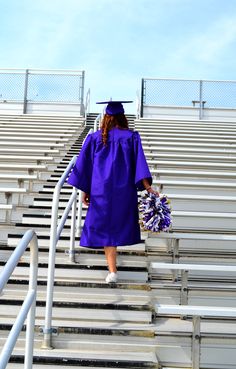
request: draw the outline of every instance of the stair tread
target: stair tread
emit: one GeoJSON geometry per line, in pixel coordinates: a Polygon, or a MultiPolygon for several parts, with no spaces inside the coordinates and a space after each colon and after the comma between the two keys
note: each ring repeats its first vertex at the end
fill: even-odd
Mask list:
{"type": "MultiPolygon", "coordinates": [[[[118,305],[146,305],[150,302],[151,296],[150,291],[128,290],[106,288],[99,288],[75,287],[54,286],[54,302],[64,302],[93,303],[113,304],[118,305]]],[[[23,299],[26,295],[28,291],[27,286],[18,284],[16,285],[8,284],[4,290],[1,296],[1,300],[11,300],[11,301],[23,299]]],[[[46,291],[47,287],[45,284],[44,286],[40,285],[37,291],[37,301],[46,301],[46,291]]]]}

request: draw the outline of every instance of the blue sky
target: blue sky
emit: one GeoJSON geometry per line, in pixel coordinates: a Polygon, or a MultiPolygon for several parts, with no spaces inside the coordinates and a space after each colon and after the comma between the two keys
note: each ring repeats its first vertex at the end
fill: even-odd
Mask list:
{"type": "MultiPolygon", "coordinates": [[[[229,80],[235,80],[236,34],[236,0],[76,0],[1,0],[0,25],[0,68],[76,69],[85,71],[85,92],[91,88],[92,111],[100,111],[100,107],[95,106],[95,101],[107,99],[135,99],[140,86],[142,77],[229,80]]],[[[134,111],[135,107],[133,103],[126,111],[134,111]]]]}

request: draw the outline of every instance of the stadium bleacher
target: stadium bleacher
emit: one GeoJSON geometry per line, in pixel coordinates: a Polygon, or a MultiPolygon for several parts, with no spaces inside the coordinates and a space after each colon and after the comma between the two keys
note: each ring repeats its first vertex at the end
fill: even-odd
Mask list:
{"type": "MultiPolygon", "coordinates": [[[[236,125],[232,120],[210,120],[136,118],[132,115],[128,115],[130,126],[139,131],[156,186],[171,199],[173,222],[171,232],[156,234],[142,232],[142,243],[134,246],[118,248],[119,283],[111,287],[104,282],[107,270],[103,252],[84,249],[79,246],[79,235],[75,240],[76,251],[74,264],[68,258],[71,216],[69,216],[57,246],[52,326],[52,350],[42,346],[44,329],[52,198],[55,186],[73,156],[77,154],[97,115],[89,113],[86,118],[72,116],[3,114],[0,119],[0,272],[26,230],[33,229],[37,232],[39,247],[39,267],[33,369],[53,369],[62,367],[111,368],[207,369],[235,369],[236,323],[236,253],[235,249],[236,235],[236,183],[236,125]]],[[[0,350],[3,345],[27,292],[30,257],[28,249],[20,260],[7,286],[0,297],[0,350]]],[[[25,335],[22,331],[7,369],[23,368],[25,335]]],[[[59,204],[59,215],[61,218],[72,189],[66,184],[62,189],[59,204]]],[[[82,225],[86,214],[86,208],[82,208],[82,225]]]]}

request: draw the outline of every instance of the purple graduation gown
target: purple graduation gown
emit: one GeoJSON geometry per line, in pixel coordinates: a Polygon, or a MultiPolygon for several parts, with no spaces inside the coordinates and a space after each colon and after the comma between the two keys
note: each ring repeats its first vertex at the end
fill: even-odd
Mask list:
{"type": "Polygon", "coordinates": [[[101,136],[101,130],[87,136],[77,160],[67,181],[71,185],[89,194],[90,194],[90,201],[79,245],[92,248],[102,248],[105,246],[116,246],[131,245],[140,242],[140,232],[138,206],[137,190],[143,190],[142,179],[147,178],[151,186],[152,179],[143,150],[139,133],[126,129],[112,128],[109,133],[107,145],[103,144],[101,136]]]}

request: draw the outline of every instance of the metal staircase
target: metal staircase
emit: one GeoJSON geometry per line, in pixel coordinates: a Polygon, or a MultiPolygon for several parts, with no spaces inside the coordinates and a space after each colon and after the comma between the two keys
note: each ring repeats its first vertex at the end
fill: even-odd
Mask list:
{"type": "MultiPolygon", "coordinates": [[[[86,126],[68,151],[61,159],[51,176],[35,196],[33,202],[23,214],[22,221],[15,224],[15,228],[8,236],[8,245],[0,250],[6,261],[26,229],[34,229],[38,235],[39,249],[39,266],[38,289],[36,313],[35,334],[34,368],[39,369],[44,368],[46,364],[48,368],[77,366],[89,368],[159,368],[158,361],[155,353],[156,341],[153,323],[152,297],[148,282],[148,271],[147,256],[144,242],[133,247],[124,247],[119,249],[118,263],[120,278],[119,284],[111,287],[105,283],[107,269],[103,252],[79,247],[79,237],[76,237],[76,252],[75,263],[70,263],[66,254],[68,249],[70,225],[70,217],[65,227],[57,249],[56,262],[55,287],[53,309],[53,334],[52,338],[53,350],[46,350],[41,348],[43,337],[42,331],[44,326],[50,225],[52,196],[55,185],[71,159],[75,155],[79,152],[84,138],[93,124],[96,115],[88,114],[86,126]]],[[[0,347],[1,347],[15,318],[26,292],[27,286],[29,262],[29,253],[25,252],[4,294],[1,298],[0,313],[0,347]]],[[[10,369],[23,367],[25,332],[21,333],[9,365],[10,369]]],[[[65,186],[59,209],[61,213],[64,208],[64,202],[71,192],[71,186],[65,186]]],[[[132,127],[135,116],[130,116],[132,127]]],[[[83,209],[83,219],[87,210],[83,209]]]]}

